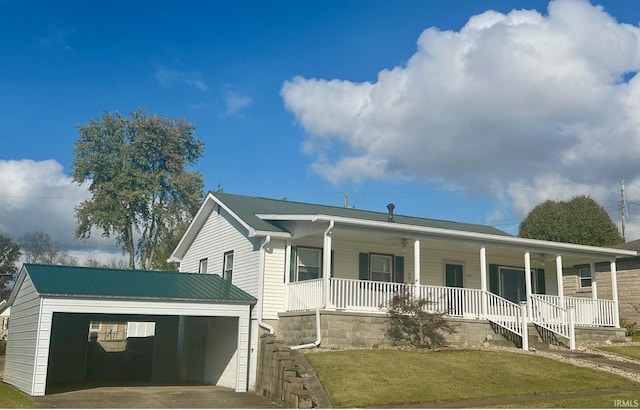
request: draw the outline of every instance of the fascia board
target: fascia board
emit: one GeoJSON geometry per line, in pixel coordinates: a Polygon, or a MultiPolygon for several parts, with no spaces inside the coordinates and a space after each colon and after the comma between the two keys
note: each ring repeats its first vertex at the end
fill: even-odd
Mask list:
{"type": "Polygon", "coordinates": [[[208,216],[203,216],[205,212],[209,213],[213,208],[209,206],[211,200],[213,199],[211,193],[208,193],[199,209],[187,228],[176,247],[167,261],[170,262],[180,262],[184,256],[188,247],[195,237],[194,230],[199,230],[203,226],[205,221],[200,220],[208,216]]]}
{"type": "Polygon", "coordinates": [[[326,215],[317,215],[311,220],[324,221],[328,222],[332,220],[336,223],[399,231],[430,235],[455,239],[466,240],[489,243],[493,243],[505,246],[512,246],[527,249],[531,248],[538,249],[551,250],[583,254],[594,254],[612,257],[625,257],[638,256],[636,251],[611,248],[590,246],[515,237],[444,229],[402,224],[394,222],[388,222],[370,221],[326,215]]]}

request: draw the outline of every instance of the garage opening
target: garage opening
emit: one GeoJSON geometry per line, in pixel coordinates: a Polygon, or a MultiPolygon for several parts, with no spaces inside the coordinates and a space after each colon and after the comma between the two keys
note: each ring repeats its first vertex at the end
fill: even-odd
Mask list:
{"type": "Polygon", "coordinates": [[[86,364],[86,380],[91,381],[113,381],[117,380],[138,381],[150,381],[155,333],[155,322],[128,322],[124,321],[114,322],[91,321],[88,330],[88,342],[86,364]]]}
{"type": "MultiPolygon", "coordinates": [[[[152,318],[147,316],[127,315],[111,315],[56,313],[53,315],[47,376],[48,385],[54,389],[59,390],[61,385],[88,383],[95,385],[121,384],[152,381],[154,352],[156,344],[156,326],[159,321],[166,328],[177,327],[177,317],[152,318]]],[[[166,381],[177,378],[173,368],[170,374],[160,378],[166,381]]],[[[164,334],[175,339],[175,333],[168,331],[164,334]]],[[[161,341],[158,346],[167,345],[167,341],[161,341]]],[[[175,348],[170,350],[175,358],[175,348]]]]}

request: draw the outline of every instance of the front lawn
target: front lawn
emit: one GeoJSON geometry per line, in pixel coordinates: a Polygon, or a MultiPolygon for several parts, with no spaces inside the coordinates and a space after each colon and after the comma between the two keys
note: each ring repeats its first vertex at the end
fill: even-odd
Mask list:
{"type": "Polygon", "coordinates": [[[553,393],[596,390],[610,388],[627,388],[633,386],[628,380],[608,373],[578,367],[537,356],[517,353],[472,350],[452,351],[406,351],[380,349],[376,350],[355,350],[313,353],[305,356],[315,369],[334,407],[375,407],[419,403],[427,403],[525,395],[541,395],[553,393]]]}
{"type": "Polygon", "coordinates": [[[606,346],[598,347],[598,349],[604,351],[626,356],[640,361],[640,345],[628,345],[626,346],[606,346]]]}
{"type": "Polygon", "coordinates": [[[28,395],[25,394],[13,387],[5,383],[0,382],[0,408],[33,408],[37,407],[33,404],[28,395]]]}

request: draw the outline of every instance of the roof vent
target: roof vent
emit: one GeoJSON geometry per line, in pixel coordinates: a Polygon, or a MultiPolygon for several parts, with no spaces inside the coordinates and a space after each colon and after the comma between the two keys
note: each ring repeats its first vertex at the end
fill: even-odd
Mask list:
{"type": "Polygon", "coordinates": [[[389,203],[387,206],[388,212],[388,220],[389,222],[393,222],[393,212],[395,208],[395,206],[393,203],[389,203]]]}

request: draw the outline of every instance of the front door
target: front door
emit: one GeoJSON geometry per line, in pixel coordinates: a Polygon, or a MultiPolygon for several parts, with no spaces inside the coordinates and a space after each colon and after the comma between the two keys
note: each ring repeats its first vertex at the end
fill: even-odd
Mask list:
{"type": "Polygon", "coordinates": [[[524,270],[522,269],[504,267],[500,267],[500,278],[501,296],[515,303],[518,303],[526,300],[526,286],[524,270]]]}

